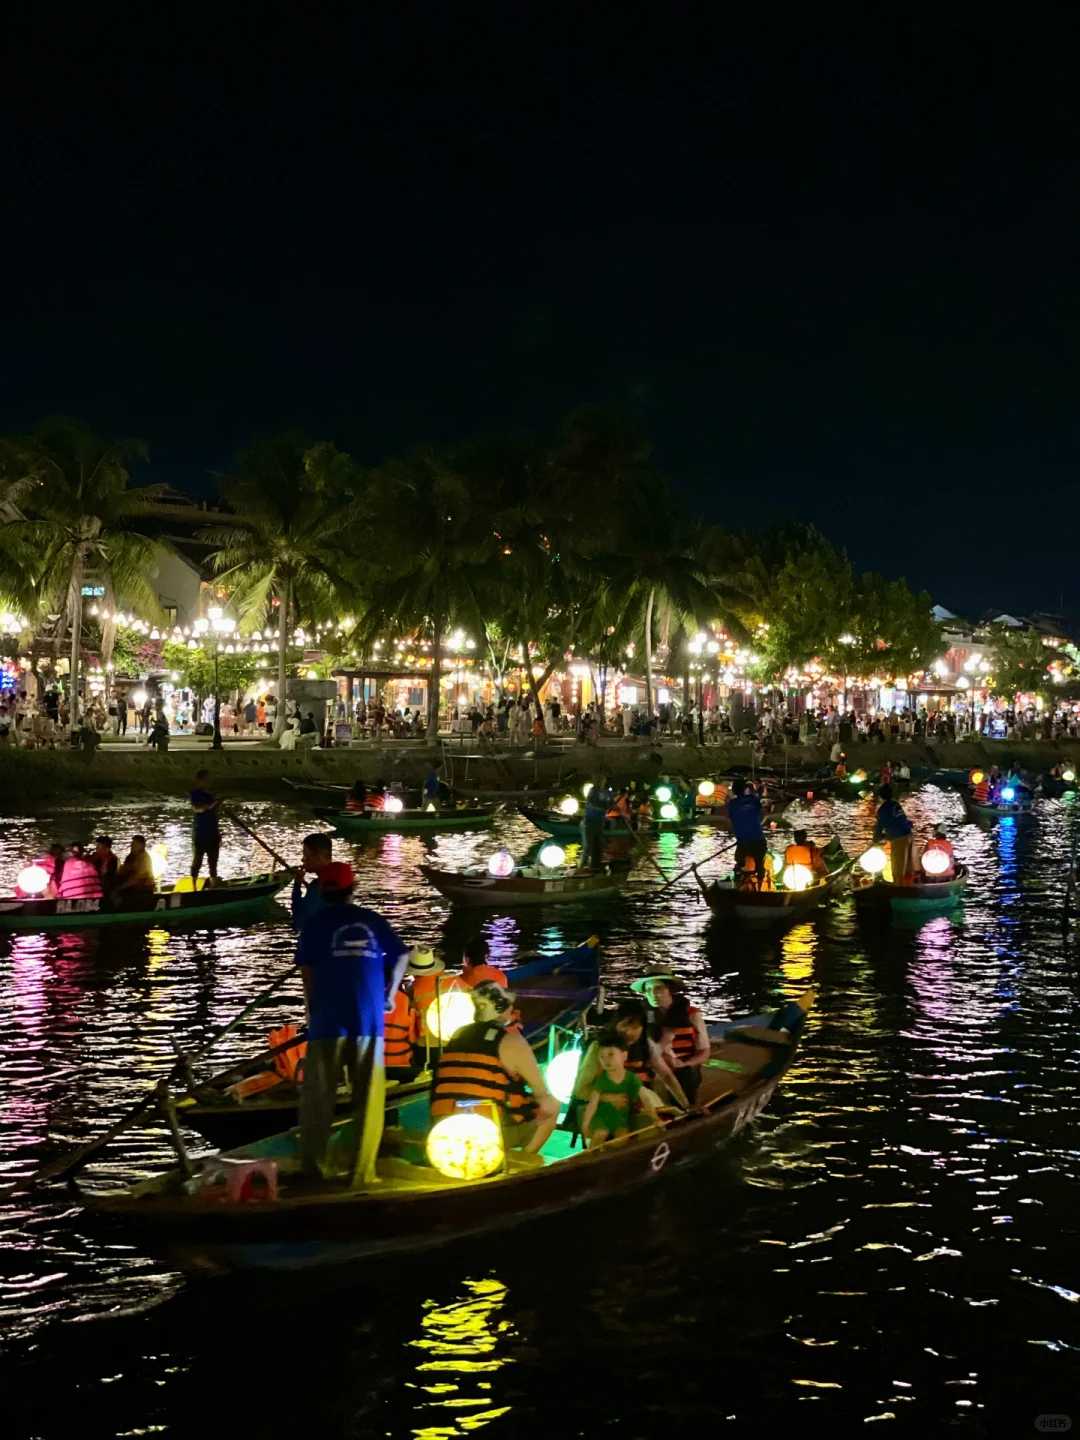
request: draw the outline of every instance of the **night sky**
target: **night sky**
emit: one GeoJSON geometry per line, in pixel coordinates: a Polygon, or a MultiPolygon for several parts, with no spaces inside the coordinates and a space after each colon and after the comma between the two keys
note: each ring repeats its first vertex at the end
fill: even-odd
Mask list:
{"type": "Polygon", "coordinates": [[[961,18],[866,15],[848,26],[781,8],[738,20],[723,6],[326,5],[326,18],[301,17],[299,5],[83,6],[80,12],[16,5],[9,9],[0,92],[5,300],[0,385],[0,427],[15,431],[54,411],[150,442],[147,475],[211,493],[209,478],[255,432],[295,423],[372,463],[418,440],[453,440],[487,428],[548,430],[576,403],[617,402],[638,415],[656,440],[659,462],[708,517],[740,526],[813,519],[863,566],[904,574],[955,610],[1080,608],[1074,545],[1080,432],[1077,27],[1068,10],[1039,9],[994,31],[985,8],[961,18]]]}

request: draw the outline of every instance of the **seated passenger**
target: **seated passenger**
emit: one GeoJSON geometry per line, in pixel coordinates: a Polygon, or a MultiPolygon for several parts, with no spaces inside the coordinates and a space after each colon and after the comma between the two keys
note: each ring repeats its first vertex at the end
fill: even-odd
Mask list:
{"type": "Polygon", "coordinates": [[[384,1015],[384,1050],[386,1078],[404,1083],[414,1078],[416,1072],[413,1049],[418,1033],[417,1026],[418,1016],[412,1005],[408,992],[399,986],[394,996],[393,1003],[384,1015]]]}
{"type": "MultiPolygon", "coordinates": [[[[661,1099],[669,1098],[682,1108],[689,1108],[689,1102],[672,1069],[668,1064],[658,1043],[648,1035],[646,1026],[647,1014],[643,1004],[636,1000],[626,1000],[620,1004],[604,1029],[614,1029],[620,1036],[626,1047],[628,1069],[639,1078],[644,1086],[658,1094],[661,1099]]],[[[595,1040],[586,1051],[581,1061],[574,1091],[575,1098],[584,1101],[591,1092],[593,1083],[600,1071],[599,1044],[595,1040]]]]}
{"type": "Polygon", "coordinates": [[[462,965],[462,980],[470,988],[485,982],[491,982],[504,987],[509,986],[505,972],[489,963],[487,942],[481,937],[474,937],[464,947],[462,965]]]}
{"type": "Polygon", "coordinates": [[[115,882],[110,893],[111,902],[119,908],[131,907],[139,908],[156,889],[156,880],[150,855],[147,851],[145,836],[133,835],[128,855],[119,866],[115,882]]]}
{"type": "Polygon", "coordinates": [[[73,844],[65,861],[57,890],[58,897],[62,899],[100,899],[103,894],[101,878],[93,862],[85,856],[82,844],[73,844]]]}
{"type": "Polygon", "coordinates": [[[626,1043],[617,1030],[611,1029],[602,1033],[597,1044],[600,1072],[592,1083],[581,1125],[582,1133],[592,1149],[610,1139],[619,1138],[628,1134],[635,1111],[641,1109],[654,1120],[658,1119],[656,1101],[639,1077],[626,1067],[627,1053],[626,1043]]]}
{"type": "Polygon", "coordinates": [[[523,1036],[507,1031],[513,1014],[514,998],[512,992],[488,981],[473,989],[477,1020],[457,1031],[443,1046],[432,1086],[430,1112],[433,1120],[454,1112],[459,1101],[488,1100],[499,1108],[507,1148],[518,1149],[536,1156],[553,1131],[561,1106],[547,1087],[533,1051],[523,1036]]]}
{"type": "Polygon", "coordinates": [[[755,892],[760,889],[760,879],[755,858],[749,855],[744,856],[741,869],[736,874],[736,887],[742,891],[755,892]]]}
{"type": "Polygon", "coordinates": [[[358,779],[354,783],[346,799],[346,810],[354,813],[363,812],[367,803],[367,791],[363,781],[358,779]]]}
{"type": "Polygon", "coordinates": [[[785,866],[798,864],[810,869],[816,878],[822,878],[828,874],[827,863],[822,852],[816,844],[808,839],[807,831],[802,828],[794,832],[793,841],[785,850],[785,866]]]}

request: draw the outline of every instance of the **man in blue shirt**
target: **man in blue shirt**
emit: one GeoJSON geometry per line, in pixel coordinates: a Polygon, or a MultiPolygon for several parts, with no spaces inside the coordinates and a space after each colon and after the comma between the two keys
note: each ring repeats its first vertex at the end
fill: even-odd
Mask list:
{"type": "Polygon", "coordinates": [[[209,773],[204,769],[196,773],[190,799],[193,811],[193,856],[191,870],[192,881],[197,881],[204,856],[207,861],[211,885],[218,883],[217,867],[221,840],[218,810],[219,800],[209,790],[209,773]]]}
{"type": "Polygon", "coordinates": [[[318,879],[321,869],[333,860],[331,835],[324,832],[315,832],[305,837],[302,843],[302,860],[293,883],[290,902],[293,927],[297,932],[301,931],[305,922],[326,907],[318,885],[318,879]],[[315,878],[304,888],[305,883],[303,877],[311,873],[315,878]]]}
{"type": "Polygon", "coordinates": [[[763,875],[767,845],[763,832],[761,800],[753,786],[748,786],[746,781],[740,779],[734,783],[732,796],[728,803],[728,814],[736,841],[734,864],[736,872],[741,870],[746,856],[754,857],[756,875],[763,875]]]}
{"type": "Polygon", "coordinates": [[[330,1161],[328,1153],[339,1081],[343,1067],[351,1080],[353,1128],[347,1171],[353,1185],[369,1184],[376,1179],[376,1161],[383,1130],[385,1101],[384,1014],[400,983],[409,958],[409,949],[381,915],[350,902],[355,881],[351,865],[331,861],[319,870],[319,888],[325,907],[303,924],[295,960],[301,969],[308,1014],[308,1043],[300,1101],[301,1147],[305,1174],[326,1176],[341,1172],[341,1156],[330,1161]]]}
{"type": "Polygon", "coordinates": [[[911,880],[909,875],[912,823],[899,803],[893,797],[892,786],[886,785],[879,790],[879,796],[882,801],[877,813],[873,840],[877,842],[884,839],[889,841],[892,877],[895,884],[907,884],[911,880]]]}
{"type": "Polygon", "coordinates": [[[582,865],[598,870],[602,861],[605,819],[613,800],[605,775],[590,790],[585,799],[585,806],[582,823],[582,865]]]}

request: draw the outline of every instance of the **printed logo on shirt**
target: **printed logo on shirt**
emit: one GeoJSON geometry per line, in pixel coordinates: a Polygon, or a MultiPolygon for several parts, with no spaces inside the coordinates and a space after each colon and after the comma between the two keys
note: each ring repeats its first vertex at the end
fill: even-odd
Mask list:
{"type": "Polygon", "coordinates": [[[343,927],[335,932],[331,954],[333,958],[353,960],[366,959],[381,959],[382,949],[373,931],[363,921],[343,927]]]}

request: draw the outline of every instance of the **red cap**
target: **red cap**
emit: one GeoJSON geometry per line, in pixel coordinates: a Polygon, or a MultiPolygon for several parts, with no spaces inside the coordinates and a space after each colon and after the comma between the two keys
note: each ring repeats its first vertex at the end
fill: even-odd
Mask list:
{"type": "Polygon", "coordinates": [[[340,891],[349,890],[354,886],[355,878],[353,867],[346,862],[332,861],[320,867],[318,874],[318,882],[321,890],[340,891]]]}

